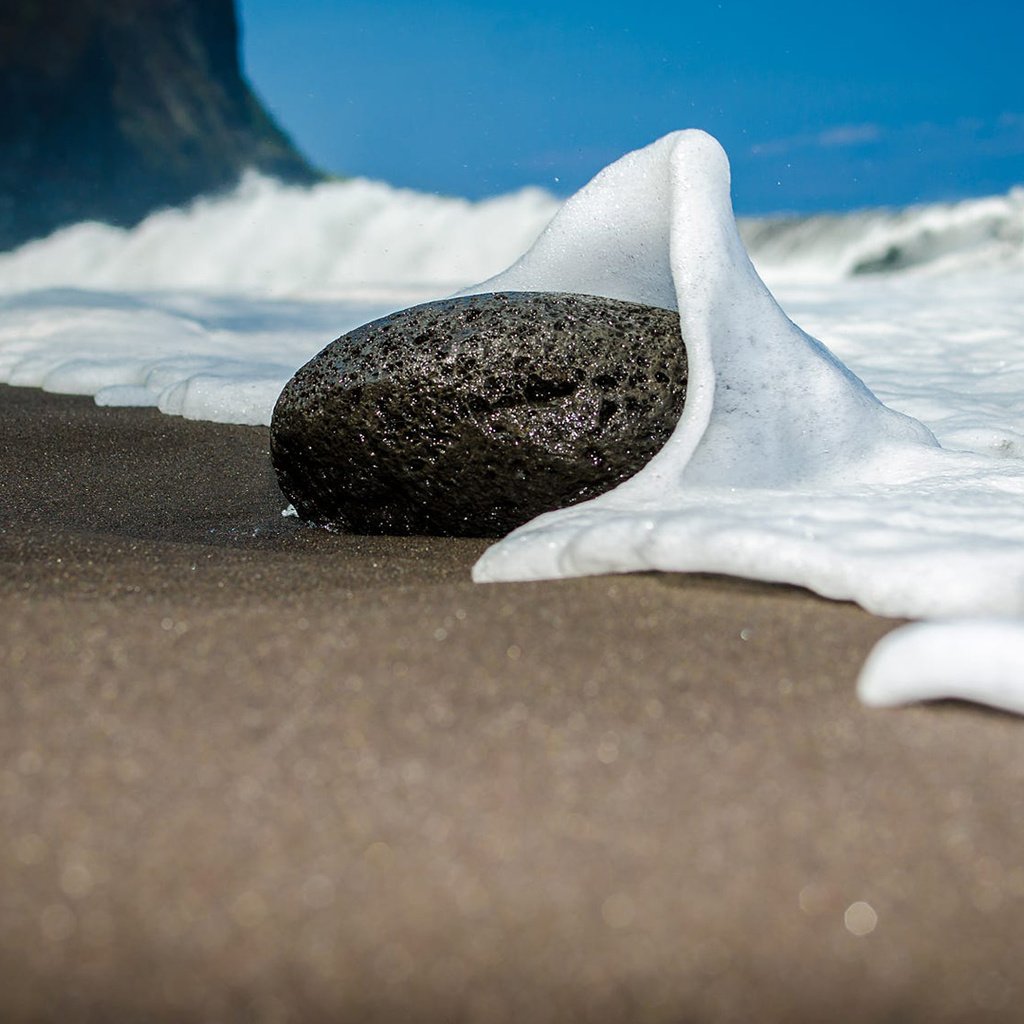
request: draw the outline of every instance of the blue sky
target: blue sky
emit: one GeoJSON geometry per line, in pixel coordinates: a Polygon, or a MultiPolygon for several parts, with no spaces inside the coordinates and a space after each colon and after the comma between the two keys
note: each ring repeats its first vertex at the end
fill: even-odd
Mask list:
{"type": "Polygon", "coordinates": [[[803,211],[928,201],[1004,191],[1024,179],[1024,2],[785,2],[633,3],[458,0],[363,2],[240,0],[244,64],[257,92],[307,155],[326,171],[383,179],[402,186],[476,198],[534,184],[567,195],[616,157],[678,127],[701,127],[717,136],[731,156],[737,212],[803,211]]]}

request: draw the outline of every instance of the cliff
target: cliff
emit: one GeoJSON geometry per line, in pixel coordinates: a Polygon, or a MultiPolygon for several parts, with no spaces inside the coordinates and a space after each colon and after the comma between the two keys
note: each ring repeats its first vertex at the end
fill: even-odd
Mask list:
{"type": "Polygon", "coordinates": [[[183,203],[198,194],[231,186],[249,166],[291,182],[312,183],[320,178],[268,115],[245,81],[240,68],[238,22],[232,0],[11,0],[0,9],[0,93],[5,109],[0,121],[0,248],[7,248],[76,220],[94,219],[130,226],[155,208],[183,203]]]}

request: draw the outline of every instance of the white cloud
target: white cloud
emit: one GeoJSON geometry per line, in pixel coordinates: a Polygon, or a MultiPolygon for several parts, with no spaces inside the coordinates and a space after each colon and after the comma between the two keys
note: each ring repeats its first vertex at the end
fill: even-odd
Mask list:
{"type": "Polygon", "coordinates": [[[841,125],[827,130],[817,135],[815,140],[818,145],[827,148],[833,148],[851,146],[877,141],[883,134],[881,127],[873,123],[841,125]]]}
{"type": "Polygon", "coordinates": [[[817,133],[804,133],[756,144],[751,147],[751,153],[760,156],[778,156],[799,150],[820,148],[831,149],[848,147],[876,141],[882,138],[884,131],[879,125],[872,123],[833,126],[817,133]]]}
{"type": "Polygon", "coordinates": [[[963,117],[948,123],[921,122],[899,126],[884,127],[876,123],[845,124],[829,127],[817,132],[807,132],[758,143],[751,147],[751,154],[758,157],[780,157],[799,152],[852,148],[884,141],[891,147],[941,148],[952,149],[963,146],[982,147],[988,152],[1017,153],[1024,147],[1024,113],[1005,112],[995,119],[963,117]]]}

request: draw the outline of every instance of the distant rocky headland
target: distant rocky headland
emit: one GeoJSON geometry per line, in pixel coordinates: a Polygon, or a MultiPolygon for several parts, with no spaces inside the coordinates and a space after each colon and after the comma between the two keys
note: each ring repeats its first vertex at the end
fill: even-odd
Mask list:
{"type": "Polygon", "coordinates": [[[321,178],[278,127],[247,84],[240,67],[238,22],[233,0],[34,0],[9,0],[0,7],[0,92],[5,110],[0,120],[0,248],[9,248],[74,221],[93,219],[119,225],[133,225],[156,208],[183,203],[199,194],[231,187],[246,168],[255,168],[289,182],[310,184],[321,178]]]}

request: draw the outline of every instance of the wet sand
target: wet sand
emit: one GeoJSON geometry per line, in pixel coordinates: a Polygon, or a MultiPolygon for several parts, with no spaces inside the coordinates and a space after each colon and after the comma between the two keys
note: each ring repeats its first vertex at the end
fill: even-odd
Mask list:
{"type": "Polygon", "coordinates": [[[896,623],[795,589],[720,579],[651,574],[532,584],[472,585],[468,572],[484,541],[339,537],[282,518],[264,429],[192,423],[146,410],[99,409],[88,399],[0,387],[0,1019],[5,1021],[604,1021],[1019,1020],[1021,950],[1024,946],[1024,735],[1018,719],[953,702],[884,713],[859,707],[853,683],[866,653],[896,623]]]}

